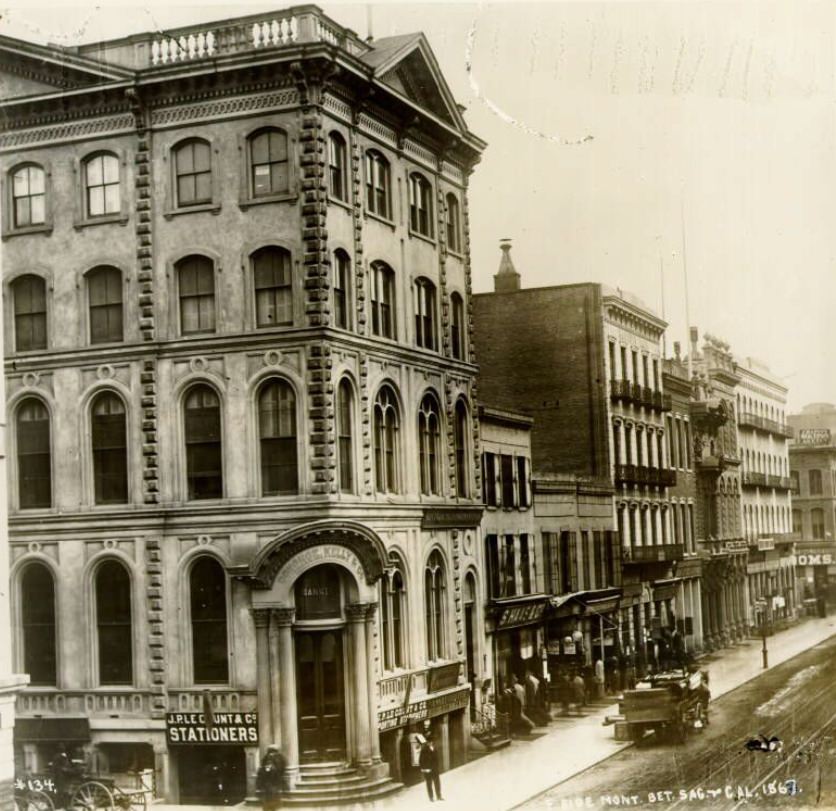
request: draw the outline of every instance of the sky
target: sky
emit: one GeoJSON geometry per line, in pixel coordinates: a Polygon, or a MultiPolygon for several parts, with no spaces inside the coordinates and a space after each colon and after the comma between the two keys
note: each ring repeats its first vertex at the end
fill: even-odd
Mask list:
{"type": "MultiPolygon", "coordinates": [[[[363,36],[380,37],[423,30],[472,131],[489,143],[470,185],[471,239],[475,291],[491,291],[500,256],[499,239],[513,240],[512,256],[526,288],[591,280],[633,292],[668,321],[667,348],[676,340],[686,343],[688,323],[730,342],[736,355],[758,357],[788,388],[791,411],[813,401],[836,402],[836,377],[825,346],[836,345],[836,149],[834,69],[836,6],[828,2],[577,2],[320,4],[326,13],[363,36]]],[[[289,3],[174,5],[170,3],[38,6],[16,0],[0,9],[0,34],[67,45],[286,7],[289,3]]]]}

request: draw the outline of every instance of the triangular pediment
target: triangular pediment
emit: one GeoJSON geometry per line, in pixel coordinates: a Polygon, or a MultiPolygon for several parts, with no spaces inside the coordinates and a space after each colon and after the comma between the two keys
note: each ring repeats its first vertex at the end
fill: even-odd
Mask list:
{"type": "Polygon", "coordinates": [[[385,38],[375,42],[373,50],[363,58],[372,65],[379,80],[416,105],[430,112],[439,119],[460,130],[467,130],[466,125],[449,87],[445,81],[430,47],[423,34],[409,35],[385,38]]]}

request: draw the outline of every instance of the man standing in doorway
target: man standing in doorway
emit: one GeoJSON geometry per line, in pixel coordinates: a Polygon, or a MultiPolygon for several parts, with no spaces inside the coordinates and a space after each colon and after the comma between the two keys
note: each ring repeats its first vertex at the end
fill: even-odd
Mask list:
{"type": "Polygon", "coordinates": [[[443,800],[441,793],[438,760],[438,754],[431,734],[427,733],[419,755],[419,767],[425,779],[428,794],[430,801],[439,800],[443,800]]]}

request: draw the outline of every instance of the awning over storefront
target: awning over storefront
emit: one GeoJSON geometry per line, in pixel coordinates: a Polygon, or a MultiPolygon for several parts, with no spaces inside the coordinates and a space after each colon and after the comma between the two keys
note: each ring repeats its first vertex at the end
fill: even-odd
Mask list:
{"type": "Polygon", "coordinates": [[[88,718],[25,718],[19,717],[15,719],[14,736],[16,742],[61,742],[65,743],[81,741],[85,742],[91,739],[89,723],[88,718]]]}
{"type": "Polygon", "coordinates": [[[675,598],[677,586],[681,583],[681,578],[674,578],[670,579],[653,581],[653,600],[656,601],[671,599],[675,598]]]}
{"type": "Polygon", "coordinates": [[[620,589],[604,589],[600,590],[577,592],[569,594],[555,596],[550,599],[551,612],[553,617],[560,618],[586,614],[590,615],[610,613],[616,609],[622,594],[620,589]]]}

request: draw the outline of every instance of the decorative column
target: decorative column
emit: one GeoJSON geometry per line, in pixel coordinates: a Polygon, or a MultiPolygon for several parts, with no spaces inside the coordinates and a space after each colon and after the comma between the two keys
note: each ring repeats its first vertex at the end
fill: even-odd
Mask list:
{"type": "Polygon", "coordinates": [[[295,610],[290,607],[272,609],[272,624],[277,630],[279,670],[272,674],[272,679],[279,682],[282,750],[286,760],[286,779],[289,788],[293,788],[298,777],[299,765],[299,750],[297,716],[297,702],[295,686],[295,661],[293,649],[292,628],[295,610]]]}
{"type": "Polygon", "coordinates": [[[355,697],[355,755],[358,766],[369,767],[372,761],[368,695],[369,691],[366,634],[366,615],[370,604],[362,603],[354,603],[346,606],[346,612],[352,645],[353,692],[355,697]]]}
{"type": "Polygon", "coordinates": [[[366,653],[368,687],[371,753],[372,761],[376,764],[381,762],[380,742],[378,729],[377,680],[377,674],[375,666],[376,661],[374,639],[374,620],[378,604],[368,603],[365,621],[366,653]]]}
{"type": "Polygon", "coordinates": [[[273,619],[268,626],[268,687],[270,694],[272,742],[283,749],[283,731],[284,727],[281,712],[282,707],[281,678],[283,674],[280,657],[280,629],[274,615],[276,609],[270,609],[273,619]]]}
{"type": "Polygon", "coordinates": [[[259,751],[263,752],[268,744],[274,742],[272,724],[271,675],[272,670],[270,661],[268,632],[270,613],[269,609],[252,609],[256,633],[257,699],[258,721],[259,751]]]}

